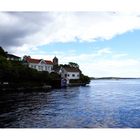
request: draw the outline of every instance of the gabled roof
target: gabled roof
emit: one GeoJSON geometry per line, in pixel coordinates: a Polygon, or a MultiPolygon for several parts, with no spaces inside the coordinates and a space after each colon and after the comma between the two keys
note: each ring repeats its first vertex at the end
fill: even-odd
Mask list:
{"type": "Polygon", "coordinates": [[[49,60],[45,60],[46,63],[52,65],[53,65],[53,62],[49,60]]]}
{"type": "Polygon", "coordinates": [[[68,72],[79,72],[81,71],[77,68],[73,67],[62,67],[68,72]]]}
{"type": "MultiPolygon", "coordinates": [[[[29,58],[30,57],[26,58],[26,61],[29,63],[36,63],[37,64],[41,62],[43,60],[41,59],[37,59],[29,58]]],[[[48,60],[44,60],[46,64],[48,64],[53,65],[52,61],[48,60]]]]}
{"type": "Polygon", "coordinates": [[[41,60],[29,58],[26,58],[26,61],[29,63],[39,63],[40,61],[41,60]]]}

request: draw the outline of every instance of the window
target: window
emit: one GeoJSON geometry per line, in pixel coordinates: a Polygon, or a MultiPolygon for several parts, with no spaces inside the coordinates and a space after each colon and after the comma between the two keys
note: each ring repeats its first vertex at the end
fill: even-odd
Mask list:
{"type": "Polygon", "coordinates": [[[39,65],[38,68],[39,72],[41,69],[41,67],[39,65]]]}
{"type": "Polygon", "coordinates": [[[38,66],[39,71],[42,71],[43,70],[43,66],[38,66]]]}
{"type": "Polygon", "coordinates": [[[46,72],[48,69],[46,65],[45,68],[46,72]]]}
{"type": "Polygon", "coordinates": [[[77,77],[79,77],[79,74],[77,74],[77,77]]]}
{"type": "Polygon", "coordinates": [[[75,74],[72,74],[72,77],[75,77],[75,74]]]}
{"type": "Polygon", "coordinates": [[[69,77],[69,73],[67,76],[69,77]]]}
{"type": "Polygon", "coordinates": [[[41,70],[43,70],[43,66],[41,66],[41,70]]]}
{"type": "Polygon", "coordinates": [[[67,74],[65,74],[65,77],[67,77],[67,74]]]}

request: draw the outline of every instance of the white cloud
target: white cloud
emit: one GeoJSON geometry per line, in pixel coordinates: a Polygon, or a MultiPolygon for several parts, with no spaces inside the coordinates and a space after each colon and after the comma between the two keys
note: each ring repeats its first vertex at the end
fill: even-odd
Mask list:
{"type": "MultiPolygon", "coordinates": [[[[72,56],[67,54],[67,55],[65,54],[58,56],[60,63],[64,63],[63,64],[70,62],[70,61],[78,63],[80,66],[80,67],[84,74],[95,77],[104,77],[108,76],[121,77],[140,77],[140,60],[138,59],[130,58],[130,56],[126,54],[114,52],[114,51],[108,48],[103,48],[89,54],[72,55],[72,56]],[[109,50],[109,53],[100,53],[98,52],[102,52],[102,50],[109,50]]],[[[53,56],[52,57],[53,59],[53,56]]]]}
{"type": "Polygon", "coordinates": [[[112,52],[110,48],[105,48],[98,50],[97,55],[98,55],[111,54],[112,52]]]}
{"type": "Polygon", "coordinates": [[[117,54],[113,55],[113,58],[121,58],[129,55],[125,53],[119,53],[121,54],[117,54]]]}
{"type": "Polygon", "coordinates": [[[140,60],[131,59],[127,59],[123,60],[123,59],[118,60],[114,59],[108,60],[110,59],[105,60],[103,59],[99,60],[97,59],[93,61],[94,62],[84,64],[80,63],[80,66],[83,71],[83,73],[84,73],[91,76],[96,77],[105,77],[109,76],[120,77],[140,77],[140,72],[139,74],[140,68],[140,60]]]}
{"type": "Polygon", "coordinates": [[[124,77],[140,77],[140,72],[139,74],[140,68],[140,61],[138,60],[133,59],[117,60],[111,59],[113,60],[104,60],[98,61],[97,59],[96,63],[90,63],[90,64],[88,63],[86,67],[83,64],[82,67],[88,75],[91,75],[97,77],[113,76],[124,77]]]}
{"type": "Polygon", "coordinates": [[[94,41],[98,39],[110,39],[115,36],[129,31],[133,31],[135,29],[140,29],[140,18],[138,13],[131,13],[109,12],[13,12],[9,13],[0,13],[0,37],[1,45],[5,47],[12,47],[10,46],[21,48],[21,52],[24,51],[25,46],[32,46],[32,50],[35,47],[51,43],[58,42],[69,42],[78,40],[83,41],[94,41]]]}
{"type": "Polygon", "coordinates": [[[50,32],[46,43],[53,42],[66,42],[73,41],[77,39],[81,40],[82,41],[94,41],[97,39],[110,39],[116,35],[118,35],[134,29],[140,28],[140,18],[135,14],[130,14],[130,15],[123,13],[103,12],[75,12],[70,13],[54,13],[53,16],[54,18],[52,26],[50,26],[51,32],[50,32]]]}

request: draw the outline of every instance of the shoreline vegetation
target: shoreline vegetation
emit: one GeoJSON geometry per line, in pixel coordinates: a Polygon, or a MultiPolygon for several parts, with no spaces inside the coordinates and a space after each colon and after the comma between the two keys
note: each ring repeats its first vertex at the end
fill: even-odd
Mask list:
{"type": "MultiPolygon", "coordinates": [[[[24,65],[22,60],[19,61],[7,60],[7,52],[4,51],[2,47],[0,47],[0,91],[4,92],[8,91],[12,92],[13,91],[48,91],[52,89],[59,88],[61,88],[61,75],[55,72],[52,72],[50,73],[46,71],[38,71],[34,69],[28,67],[24,65]]],[[[71,80],[69,87],[70,86],[82,86],[90,83],[90,79],[89,77],[82,74],[82,72],[81,71],[80,78],[80,79],[71,80]]]]}

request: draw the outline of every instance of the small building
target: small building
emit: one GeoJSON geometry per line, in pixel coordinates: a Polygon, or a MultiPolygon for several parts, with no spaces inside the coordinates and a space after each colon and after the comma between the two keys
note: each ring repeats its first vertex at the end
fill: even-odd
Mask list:
{"type": "Polygon", "coordinates": [[[22,60],[21,59],[21,57],[16,56],[12,54],[8,54],[7,52],[6,57],[7,55],[7,60],[18,61],[22,60]]]}
{"type": "Polygon", "coordinates": [[[53,70],[53,62],[49,60],[38,59],[34,59],[30,57],[24,57],[24,63],[28,65],[28,67],[35,69],[38,71],[48,71],[50,74],[53,70]]]}
{"type": "Polygon", "coordinates": [[[76,79],[74,80],[79,79],[80,79],[80,72],[79,68],[71,67],[67,66],[69,67],[61,67],[59,73],[60,75],[61,73],[61,78],[66,79],[67,80],[67,84],[69,84],[71,79],[76,79]]]}

